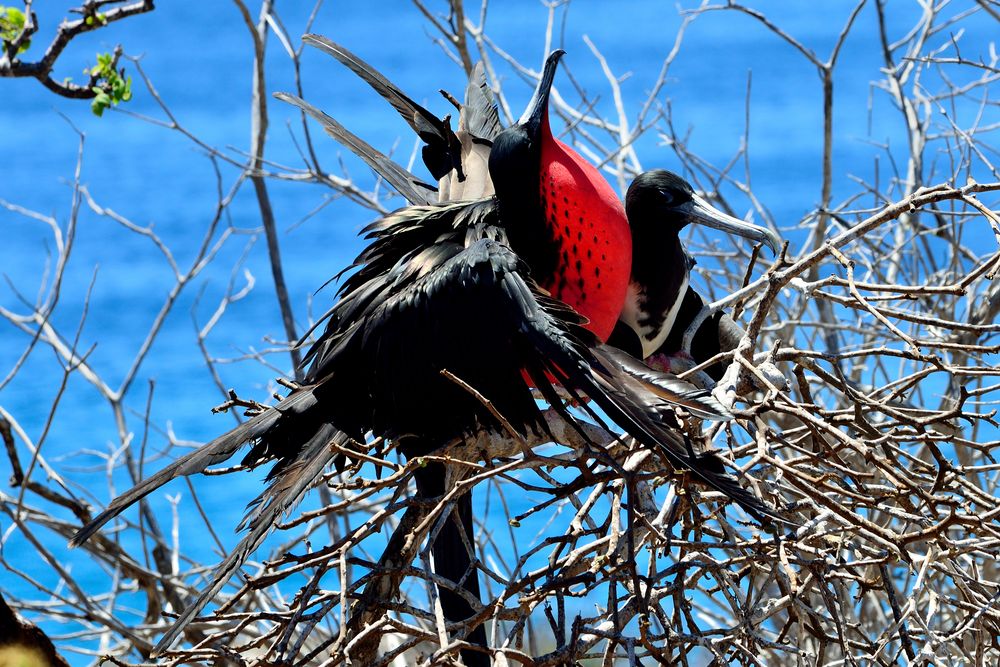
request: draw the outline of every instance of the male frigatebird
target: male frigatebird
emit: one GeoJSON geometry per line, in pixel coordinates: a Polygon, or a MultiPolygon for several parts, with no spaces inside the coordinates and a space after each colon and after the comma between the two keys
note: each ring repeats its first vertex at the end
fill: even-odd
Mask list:
{"type": "MultiPolygon", "coordinates": [[[[776,254],[781,240],[771,229],[753,225],[722,212],[696,193],[682,177],[662,169],[641,173],[630,185],[625,201],[632,242],[631,273],[624,308],[607,342],[662,370],[669,370],[670,359],[688,354],[699,364],[735,347],[744,332],[728,314],[718,311],[705,318],[693,337],[690,352],[683,351],[682,337],[704,306],[704,300],[689,282],[690,270],[695,261],[685,252],[679,233],[690,223],[703,224],[765,244],[776,254]]],[[[353,151],[413,204],[477,197],[494,192],[489,170],[484,168],[493,144],[503,127],[481,64],[476,65],[467,87],[464,103],[455,105],[460,114],[457,129],[451,130],[450,115],[442,119],[420,105],[362,59],[344,47],[318,35],[307,35],[303,39],[346,65],[394,107],[423,141],[422,160],[438,183],[437,192],[346,129],[335,120],[297,97],[278,95],[318,119],[335,139],[353,151]]],[[[574,245],[563,243],[563,266],[593,261],[585,255],[599,249],[578,247],[580,256],[569,257],[574,245]]],[[[716,363],[705,370],[712,379],[719,380],[726,366],[716,363]]],[[[577,275],[577,295],[568,295],[570,303],[587,297],[577,275]]],[[[569,289],[574,276],[562,271],[559,278],[569,289]]],[[[582,229],[575,231],[581,245],[589,238],[582,229]]],[[[549,206],[557,203],[549,196],[549,206]]]]}
{"type": "MultiPolygon", "coordinates": [[[[688,470],[759,517],[773,511],[735,483],[712,453],[697,454],[676,444],[668,432],[670,408],[678,405],[699,418],[723,418],[722,407],[681,381],[654,371],[600,341],[613,330],[629,283],[630,235],[622,206],[593,166],[551,136],[547,119],[548,96],[561,52],[549,56],[531,103],[519,122],[496,137],[488,162],[496,197],[402,208],[367,227],[368,244],[339,291],[339,301],[324,315],[325,328],[305,357],[309,366],[302,383],[278,404],[161,470],[118,498],[74,537],[74,544],[85,540],[128,506],[177,476],[193,474],[228,459],[246,443],[253,444],[242,463],[250,468],[274,459],[268,486],[244,521],[249,532],[219,567],[214,581],[182,614],[157,647],[166,648],[258,546],[284,512],[297,502],[342,448],[361,447],[367,432],[396,442],[408,458],[430,453],[449,441],[483,430],[545,433],[545,425],[533,388],[572,423],[557,385],[586,410],[589,400],[638,441],[660,453],[672,466],[688,470]]],[[[478,594],[478,577],[464,548],[446,576],[478,594]]],[[[462,597],[442,588],[441,601],[450,620],[467,620],[473,609],[462,597]]],[[[427,498],[443,494],[443,474],[426,474],[415,472],[418,493],[427,498]]],[[[463,650],[466,664],[488,664],[485,653],[463,650]]],[[[481,626],[469,633],[470,642],[486,645],[481,626]]],[[[459,512],[465,531],[472,530],[467,504],[459,512]]]]}

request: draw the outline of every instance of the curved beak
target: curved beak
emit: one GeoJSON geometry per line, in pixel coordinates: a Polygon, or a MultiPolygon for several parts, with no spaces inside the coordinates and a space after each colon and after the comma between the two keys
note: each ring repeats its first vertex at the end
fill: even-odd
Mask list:
{"type": "Polygon", "coordinates": [[[540,80],[528,105],[517,124],[527,128],[530,136],[534,136],[541,124],[541,120],[545,117],[550,93],[558,63],[565,51],[561,49],[555,49],[546,59],[540,80]]]}
{"type": "Polygon", "coordinates": [[[714,207],[701,197],[695,194],[690,201],[676,207],[691,222],[704,225],[757,242],[764,243],[776,256],[780,250],[783,241],[776,233],[769,229],[755,225],[729,215],[714,207]]]}

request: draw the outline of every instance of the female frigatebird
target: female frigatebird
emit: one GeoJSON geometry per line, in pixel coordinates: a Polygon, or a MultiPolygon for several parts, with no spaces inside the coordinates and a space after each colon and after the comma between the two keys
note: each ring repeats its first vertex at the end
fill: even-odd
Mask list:
{"type": "MultiPolygon", "coordinates": [[[[600,341],[614,328],[629,283],[630,233],[621,204],[593,166],[551,136],[547,119],[548,96],[561,52],[550,55],[531,103],[519,122],[496,137],[488,162],[496,197],[405,208],[388,215],[365,229],[370,242],[339,291],[339,301],[324,315],[325,328],[305,357],[309,365],[303,383],[278,404],[161,470],[118,498],[73,538],[74,544],[84,541],[122,510],[177,476],[193,474],[228,459],[247,442],[253,444],[242,463],[250,468],[275,459],[267,487],[244,521],[248,534],[218,568],[214,582],[182,614],[156,647],[166,648],[258,546],[277,521],[312,486],[343,447],[361,447],[367,432],[396,442],[408,458],[424,455],[453,440],[482,430],[545,433],[544,419],[532,392],[535,387],[557,411],[574,424],[556,385],[586,409],[591,400],[617,425],[668,460],[743,505],[753,516],[773,515],[773,511],[740,487],[710,453],[698,455],[673,443],[665,417],[675,405],[700,418],[725,418],[721,406],[681,381],[653,371],[600,341]]],[[[434,549],[435,567],[478,597],[478,575],[456,529],[437,538],[454,542],[445,550],[434,549]]],[[[426,466],[415,471],[418,493],[426,499],[444,494],[443,469],[426,466]]],[[[464,598],[442,586],[441,601],[449,621],[467,620],[474,611],[464,598]]],[[[461,655],[468,665],[489,664],[484,653],[466,648],[461,655]]],[[[485,632],[478,626],[467,634],[470,642],[485,646],[485,632]]],[[[465,531],[472,531],[468,504],[458,511],[465,531]]]]}
{"type": "MultiPolygon", "coordinates": [[[[699,364],[735,347],[744,332],[728,314],[719,311],[705,318],[692,340],[691,351],[683,351],[682,341],[685,332],[702,310],[705,302],[688,280],[694,260],[685,252],[679,233],[690,223],[703,224],[765,244],[776,254],[782,241],[771,229],[753,225],[722,212],[697,195],[685,179],[662,169],[641,173],[630,186],[625,201],[632,242],[631,273],[625,304],[613,332],[602,339],[661,370],[669,370],[671,359],[689,354],[699,364]]],[[[306,35],[303,40],[332,56],[353,71],[393,106],[425,144],[421,152],[425,164],[438,183],[436,191],[340,125],[336,120],[297,97],[279,94],[280,98],[298,106],[321,123],[334,138],[354,152],[413,204],[477,197],[493,193],[493,184],[486,163],[494,142],[503,127],[481,64],[473,70],[462,105],[455,103],[460,115],[457,129],[451,130],[450,116],[440,118],[417,103],[366,62],[341,45],[319,35],[306,35]]],[[[566,294],[565,301],[576,302],[587,297],[587,276],[570,275],[577,262],[590,263],[586,251],[597,252],[598,248],[577,246],[580,256],[569,257],[574,245],[563,244],[562,265],[571,271],[556,272],[562,289],[571,291],[575,277],[578,294],[566,294]]],[[[712,379],[719,380],[726,365],[718,363],[705,370],[712,379]]],[[[577,228],[577,241],[583,245],[592,238],[577,228]]],[[[529,183],[520,183],[521,191],[530,195],[536,190],[529,183]]],[[[551,256],[540,264],[530,263],[534,270],[553,263],[551,256]]],[[[548,205],[558,203],[549,196],[548,205]]],[[[603,251],[602,264],[609,261],[603,251]]]]}
{"type": "MultiPolygon", "coordinates": [[[[626,212],[631,225],[633,245],[632,273],[628,296],[618,324],[608,342],[656,367],[663,363],[662,357],[671,357],[681,353],[681,337],[703,306],[702,298],[690,285],[689,277],[694,261],[686,251],[680,239],[680,233],[689,223],[701,224],[765,244],[777,255],[781,241],[771,230],[751,224],[722,212],[696,193],[686,180],[667,170],[657,169],[641,173],[631,184],[626,195],[626,212]]],[[[716,313],[702,324],[693,340],[691,356],[699,363],[736,346],[743,332],[728,315],[716,313]]],[[[714,379],[720,379],[724,366],[717,364],[707,370],[714,379]]]]}

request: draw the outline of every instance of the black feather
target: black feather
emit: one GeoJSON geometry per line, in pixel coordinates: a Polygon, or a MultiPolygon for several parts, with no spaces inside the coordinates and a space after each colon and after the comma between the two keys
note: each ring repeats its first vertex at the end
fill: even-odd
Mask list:
{"type": "Polygon", "coordinates": [[[329,54],[353,71],[390,103],[424,142],[423,159],[435,179],[441,179],[453,169],[457,170],[461,179],[465,178],[460,160],[461,142],[451,128],[447,118],[441,119],[415,102],[368,64],[345,48],[320,35],[305,34],[303,41],[329,54]]]}
{"type": "Polygon", "coordinates": [[[466,130],[478,143],[491,143],[503,129],[493,93],[486,78],[483,64],[480,62],[474,67],[466,93],[460,117],[459,130],[466,130]]]}
{"type": "Polygon", "coordinates": [[[277,92],[274,97],[297,107],[320,123],[329,135],[360,158],[372,169],[385,180],[412,204],[425,204],[437,200],[437,188],[421,181],[363,140],[352,133],[330,116],[298,97],[289,93],[277,92]]]}

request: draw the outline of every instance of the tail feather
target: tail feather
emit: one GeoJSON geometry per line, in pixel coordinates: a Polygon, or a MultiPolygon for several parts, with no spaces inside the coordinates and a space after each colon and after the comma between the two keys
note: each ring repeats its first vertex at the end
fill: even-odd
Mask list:
{"type": "MultiPolygon", "coordinates": [[[[434,573],[456,583],[464,577],[463,588],[476,598],[480,598],[479,574],[477,570],[468,571],[472,561],[460,532],[464,532],[470,545],[475,545],[472,520],[472,490],[457,498],[456,507],[461,526],[451,517],[447,517],[432,546],[434,573]]],[[[444,495],[445,470],[443,465],[429,462],[426,466],[416,469],[414,475],[418,497],[428,500],[444,495]]],[[[467,601],[460,595],[444,587],[438,587],[439,595],[445,618],[451,621],[461,621],[470,617],[474,611],[467,601]]],[[[478,651],[465,650],[460,653],[467,667],[489,667],[490,661],[487,655],[478,651]]],[[[470,630],[465,641],[482,646],[487,646],[485,626],[479,625],[470,630]]]]}

